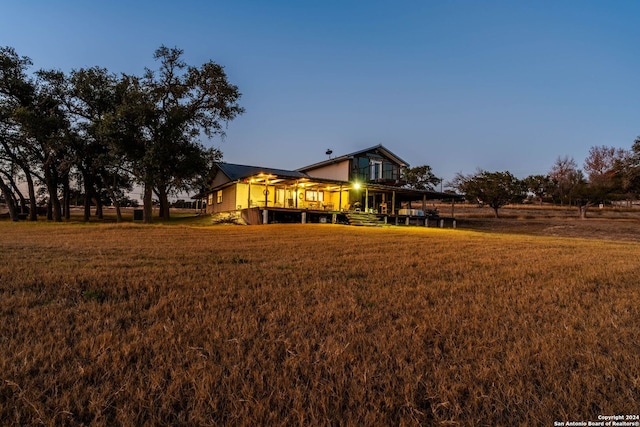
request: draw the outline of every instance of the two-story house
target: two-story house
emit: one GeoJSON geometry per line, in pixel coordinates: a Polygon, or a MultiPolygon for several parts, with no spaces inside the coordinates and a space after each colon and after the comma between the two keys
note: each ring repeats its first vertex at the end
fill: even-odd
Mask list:
{"type": "Polygon", "coordinates": [[[405,188],[402,178],[402,169],[410,165],[383,146],[378,145],[352,153],[332,158],[294,170],[287,170],[223,163],[218,163],[211,189],[206,195],[207,213],[228,212],[254,208],[276,212],[287,211],[310,212],[332,212],[361,211],[383,215],[397,215],[400,208],[409,202],[422,201],[423,209],[427,200],[447,198],[452,198],[450,194],[405,188]]]}

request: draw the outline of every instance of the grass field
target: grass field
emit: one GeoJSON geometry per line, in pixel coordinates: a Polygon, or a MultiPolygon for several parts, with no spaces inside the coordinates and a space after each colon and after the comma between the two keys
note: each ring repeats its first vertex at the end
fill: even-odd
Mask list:
{"type": "Polygon", "coordinates": [[[640,248],[638,242],[411,227],[368,228],[326,225],[215,226],[203,227],[196,222],[172,225],[0,223],[0,425],[455,425],[464,426],[553,425],[553,420],[595,420],[599,414],[637,414],[640,403],[640,248]]]}

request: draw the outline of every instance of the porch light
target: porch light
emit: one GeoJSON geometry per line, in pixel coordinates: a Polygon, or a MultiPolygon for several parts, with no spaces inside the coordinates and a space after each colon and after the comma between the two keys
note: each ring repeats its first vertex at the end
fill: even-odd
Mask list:
{"type": "Polygon", "coordinates": [[[355,184],[354,182],[354,189],[358,190],[358,189],[362,188],[361,187],[360,183],[356,182],[355,184]]]}

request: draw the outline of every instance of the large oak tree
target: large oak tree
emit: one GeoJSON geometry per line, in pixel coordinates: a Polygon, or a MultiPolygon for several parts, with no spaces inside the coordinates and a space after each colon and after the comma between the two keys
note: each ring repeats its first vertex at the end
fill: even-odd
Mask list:
{"type": "Polygon", "coordinates": [[[224,135],[224,124],[245,111],[236,103],[241,95],[237,87],[229,83],[223,67],[211,61],[199,67],[188,66],[182,59],[183,50],[161,46],[153,56],[161,63],[157,71],[147,69],[143,77],[125,76],[120,87],[124,94],[124,99],[113,118],[111,124],[119,138],[123,150],[131,161],[133,171],[138,181],[144,188],[144,222],[152,222],[152,198],[155,191],[160,203],[160,217],[169,219],[168,195],[173,191],[190,188],[208,165],[208,160],[215,151],[207,151],[199,141],[202,136],[224,135]]]}

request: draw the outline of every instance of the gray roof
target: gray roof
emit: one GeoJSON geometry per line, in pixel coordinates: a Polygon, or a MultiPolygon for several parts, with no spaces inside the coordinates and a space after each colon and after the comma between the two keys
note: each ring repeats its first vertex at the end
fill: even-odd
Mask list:
{"type": "Polygon", "coordinates": [[[398,163],[398,164],[403,165],[408,167],[410,165],[408,163],[393,153],[381,144],[377,145],[351,153],[343,155],[323,161],[297,169],[299,171],[304,171],[314,169],[319,167],[337,162],[345,159],[349,159],[355,157],[360,154],[377,150],[381,152],[398,163]]]}
{"type": "Polygon", "coordinates": [[[271,168],[225,163],[219,162],[221,163],[217,163],[218,168],[232,181],[234,181],[250,177],[261,174],[277,175],[279,177],[292,178],[296,179],[301,178],[311,178],[302,172],[271,168]]]}

